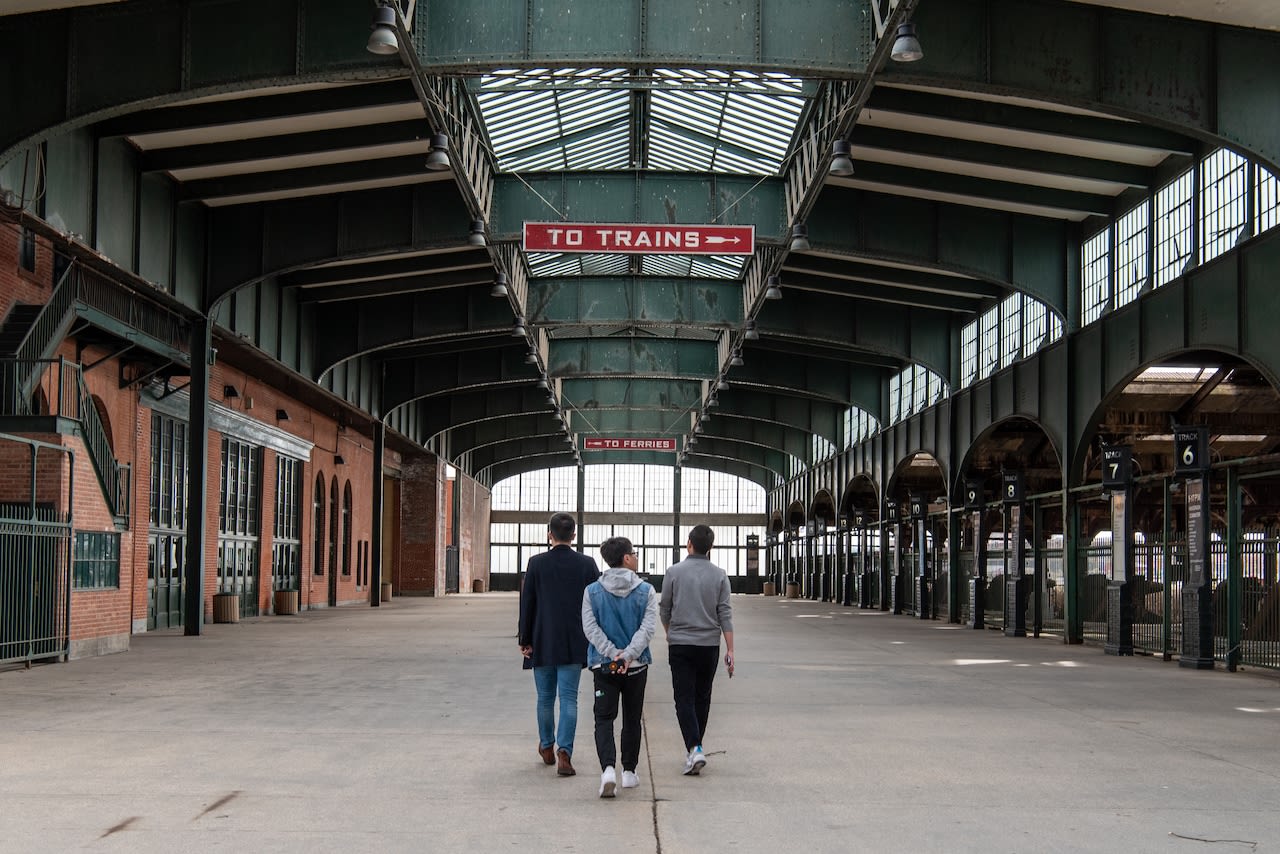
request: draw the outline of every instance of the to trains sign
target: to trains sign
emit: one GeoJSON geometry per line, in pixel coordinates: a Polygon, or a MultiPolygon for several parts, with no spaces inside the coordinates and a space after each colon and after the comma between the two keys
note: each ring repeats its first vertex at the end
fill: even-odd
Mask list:
{"type": "Polygon", "coordinates": [[[754,226],[627,224],[567,223],[560,222],[525,222],[524,227],[524,249],[528,252],[615,254],[750,255],[754,253],[754,226]]]}

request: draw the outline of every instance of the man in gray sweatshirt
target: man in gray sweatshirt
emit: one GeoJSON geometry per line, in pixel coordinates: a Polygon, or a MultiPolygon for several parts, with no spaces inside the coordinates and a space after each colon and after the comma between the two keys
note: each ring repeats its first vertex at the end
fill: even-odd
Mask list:
{"type": "Polygon", "coordinates": [[[687,542],[688,557],[668,569],[663,581],[658,613],[666,634],[676,713],[687,752],[683,774],[696,776],[706,764],[702,744],[708,720],[714,676],[718,665],[720,634],[724,635],[726,650],[724,661],[730,679],[734,671],[734,641],[729,581],[724,570],[710,561],[709,554],[714,538],[711,527],[697,524],[690,531],[687,542]]]}

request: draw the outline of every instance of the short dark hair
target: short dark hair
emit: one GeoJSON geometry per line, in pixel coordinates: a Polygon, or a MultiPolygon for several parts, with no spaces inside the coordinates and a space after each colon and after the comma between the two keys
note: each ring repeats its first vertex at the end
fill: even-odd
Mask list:
{"type": "Polygon", "coordinates": [[[627,537],[612,537],[604,542],[600,548],[601,556],[609,567],[614,568],[622,566],[625,555],[633,552],[633,544],[627,537]]]}
{"type": "Polygon", "coordinates": [[[576,522],[573,516],[567,513],[560,512],[552,515],[548,523],[548,531],[557,543],[571,543],[574,537],[576,528],[576,522]]]}
{"type": "Polygon", "coordinates": [[[688,537],[688,543],[692,546],[695,553],[701,555],[708,555],[711,549],[714,541],[714,534],[711,528],[706,525],[700,524],[693,527],[690,531],[688,537]]]}

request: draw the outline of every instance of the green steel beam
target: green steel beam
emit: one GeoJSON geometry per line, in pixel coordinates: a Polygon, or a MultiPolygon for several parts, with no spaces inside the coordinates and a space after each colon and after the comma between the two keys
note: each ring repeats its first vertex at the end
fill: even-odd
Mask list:
{"type": "Polygon", "coordinates": [[[307,268],[279,276],[279,284],[283,287],[307,287],[338,285],[464,270],[474,270],[486,267],[493,268],[487,252],[463,244],[463,233],[457,233],[452,241],[438,246],[433,252],[402,257],[389,257],[331,266],[307,268]]]}
{"type": "Polygon", "coordinates": [[[402,157],[367,159],[343,163],[250,173],[188,181],[179,185],[180,201],[199,201],[268,194],[299,194],[313,190],[361,182],[389,184],[394,182],[405,184],[447,183],[450,188],[457,190],[451,174],[425,172],[423,155],[410,155],[402,157]]]}
{"type": "MultiPolygon", "coordinates": [[[[441,290],[449,290],[482,284],[487,295],[494,279],[494,271],[490,263],[461,270],[387,278],[348,284],[300,288],[296,290],[298,303],[327,303],[356,300],[363,300],[441,290]]],[[[508,306],[506,313],[509,322],[513,319],[508,306]]]]}
{"type": "Polygon", "coordinates": [[[625,323],[637,325],[691,325],[703,328],[740,326],[742,322],[741,283],[734,281],[660,278],[655,277],[572,277],[568,278],[534,278],[530,280],[527,310],[528,320],[540,325],[625,323]]]}
{"type": "Polygon", "coordinates": [[[948,275],[921,270],[870,263],[855,255],[848,256],[832,254],[830,245],[824,245],[824,255],[794,253],[787,256],[783,269],[784,276],[790,271],[813,274],[821,277],[882,285],[909,290],[915,290],[952,296],[968,296],[976,299],[997,300],[1009,294],[1008,288],[969,276],[948,275]]]}
{"type": "MultiPolygon", "coordinates": [[[[144,106],[158,106],[199,95],[334,80],[403,77],[405,71],[397,58],[376,57],[365,50],[370,8],[341,0],[303,0],[299,3],[204,0],[180,4],[130,3],[96,5],[79,9],[0,17],[0,55],[7,57],[0,71],[0,164],[23,147],[93,121],[107,119],[144,106]]],[[[327,89],[313,96],[346,97],[339,89],[327,89]]]]}
{"type": "Polygon", "coordinates": [[[663,437],[670,438],[681,436],[689,430],[689,415],[680,410],[624,409],[596,410],[584,410],[568,409],[570,430],[581,435],[600,435],[610,437],[626,437],[643,436],[647,438],[663,437]]]}
{"type": "MultiPolygon", "coordinates": [[[[340,194],[213,208],[208,217],[208,273],[204,309],[209,309],[238,288],[266,278],[322,263],[455,248],[470,218],[454,184],[432,183],[413,186],[368,190],[340,194]]],[[[282,277],[284,282],[302,283],[306,277],[296,274],[282,277]]]]}
{"type": "MultiPolygon", "coordinates": [[[[695,455],[708,459],[730,459],[764,468],[783,478],[787,475],[789,467],[789,457],[786,452],[766,447],[754,446],[728,438],[724,438],[708,435],[699,435],[695,443],[689,445],[686,451],[687,456],[695,455]]],[[[589,459],[588,452],[584,452],[584,458],[589,459]]]]}
{"type": "Polygon", "coordinates": [[[915,307],[940,310],[965,315],[977,314],[989,307],[995,301],[980,297],[961,296],[871,284],[794,272],[783,270],[783,285],[790,291],[800,291],[900,305],[906,307],[915,307]]]}
{"type": "Polygon", "coordinates": [[[565,442],[562,437],[523,437],[475,448],[453,457],[457,464],[464,466],[471,472],[481,471],[499,462],[507,460],[534,457],[564,457],[572,459],[574,451],[572,445],[565,442]]]}
{"type": "MultiPolygon", "coordinates": [[[[885,68],[880,80],[989,91],[1088,108],[1138,122],[1101,138],[1187,153],[1187,146],[1158,138],[1161,129],[1231,146],[1259,157],[1273,171],[1280,168],[1280,112],[1263,106],[1280,100],[1280,33],[1075,3],[1034,0],[956,0],[946,3],[922,2],[914,18],[921,31],[929,34],[925,58],[909,67],[885,68]]],[[[1066,116],[1062,120],[1087,128],[1096,119],[1066,116]]],[[[988,107],[970,98],[963,108],[977,110],[979,118],[988,107]]],[[[895,93],[895,97],[915,98],[918,93],[895,93]]]]}
{"type": "Polygon", "coordinates": [[[633,172],[566,172],[549,175],[496,176],[490,232],[495,240],[521,240],[524,221],[619,222],[755,225],[757,241],[768,237],[780,238],[785,230],[783,186],[776,178],[759,181],[748,177],[704,174],[633,172]]]}
{"type": "Polygon", "coordinates": [[[263,137],[150,150],[140,153],[139,165],[142,172],[181,170],[221,166],[280,157],[284,153],[291,155],[321,154],[332,151],[366,149],[421,141],[424,153],[429,146],[430,130],[422,119],[395,122],[366,124],[358,126],[269,136],[263,137]]]}
{"type": "Polygon", "coordinates": [[[786,458],[793,457],[806,462],[810,456],[810,436],[801,430],[738,418],[714,419],[704,424],[704,432],[696,436],[696,442],[691,446],[704,454],[709,447],[716,447],[722,455],[732,456],[742,459],[754,454],[768,454],[775,461],[770,467],[777,464],[779,473],[786,473],[786,458]]]}
{"type": "Polygon", "coordinates": [[[451,290],[422,295],[407,295],[363,300],[353,303],[327,303],[317,307],[312,328],[317,372],[321,373],[334,365],[360,355],[395,347],[436,342],[497,339],[491,346],[502,346],[510,343],[512,326],[509,304],[490,297],[487,292],[473,288],[464,290],[451,290]]]}
{"type": "Polygon", "coordinates": [[[384,362],[383,378],[382,410],[387,412],[415,400],[453,394],[504,388],[517,390],[533,385],[539,377],[537,369],[524,361],[525,347],[507,347],[463,353],[455,353],[412,359],[397,359],[384,362]]]}
{"type": "Polygon", "coordinates": [[[463,453],[525,439],[550,440],[568,446],[566,432],[560,421],[547,411],[522,418],[507,418],[451,428],[436,438],[436,444],[446,450],[451,460],[463,453]]]}
{"type": "Polygon", "coordinates": [[[871,8],[867,0],[807,0],[801,13],[790,0],[616,0],[607,4],[591,0],[561,0],[532,4],[509,3],[496,0],[420,0],[416,7],[415,48],[422,63],[430,72],[472,72],[485,67],[559,67],[567,62],[596,67],[696,67],[720,65],[794,71],[808,76],[862,74],[866,69],[873,41],[871,8]]]}
{"type": "Polygon", "coordinates": [[[854,159],[862,164],[858,149],[869,149],[956,161],[977,165],[1049,174],[1066,178],[1113,183],[1133,188],[1147,188],[1155,183],[1155,169],[1145,166],[1029,149],[880,127],[863,125],[855,127],[850,137],[854,159]]]}
{"type": "MultiPolygon", "coordinates": [[[[512,388],[460,391],[450,394],[439,394],[420,404],[417,418],[424,442],[452,428],[468,427],[492,421],[517,423],[528,423],[530,419],[550,418],[552,410],[547,400],[547,391],[534,386],[531,380],[525,380],[524,385],[512,388]]],[[[396,404],[401,407],[418,405],[419,398],[396,404]]]]}
{"type": "MultiPolygon", "coordinates": [[[[1004,288],[1006,293],[1020,291],[1036,298],[1061,317],[1066,317],[1068,289],[1068,253],[1076,226],[1072,223],[1040,217],[866,191],[829,187],[819,198],[808,219],[809,240],[815,254],[891,261],[969,277],[1004,288]]],[[[798,258],[796,265],[809,263],[798,258]]]]}
{"type": "Polygon", "coordinates": [[[703,396],[703,382],[696,380],[674,380],[631,378],[583,379],[566,378],[562,380],[560,390],[565,404],[583,412],[617,408],[687,409],[697,404],[703,396]]]}
{"type": "Polygon", "coordinates": [[[609,375],[651,377],[712,379],[717,375],[718,361],[716,341],[629,337],[606,338],[556,339],[549,342],[547,361],[548,375],[558,377],[605,376],[609,375]]]}
{"type": "Polygon", "coordinates": [[[770,391],[786,395],[823,399],[846,407],[855,406],[881,419],[881,397],[884,385],[894,370],[854,364],[844,361],[817,357],[811,354],[796,354],[753,347],[744,354],[744,365],[730,369],[728,376],[731,388],[717,394],[722,406],[746,387],[754,394],[770,391]]]}
{"type": "Polygon", "coordinates": [[[945,377],[950,376],[950,334],[951,313],[934,309],[892,307],[883,303],[804,292],[788,291],[784,299],[772,302],[757,318],[757,327],[762,337],[787,339],[851,351],[863,351],[921,364],[945,377]]]}

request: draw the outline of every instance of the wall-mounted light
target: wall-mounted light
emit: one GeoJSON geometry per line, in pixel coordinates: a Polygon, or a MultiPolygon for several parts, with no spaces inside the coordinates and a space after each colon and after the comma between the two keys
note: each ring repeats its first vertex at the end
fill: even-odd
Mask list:
{"type": "Polygon", "coordinates": [[[345,465],[345,460],[343,456],[339,454],[334,454],[334,465],[345,465]]]}
{"type": "Polygon", "coordinates": [[[234,385],[226,384],[223,390],[224,399],[235,399],[240,397],[240,394],[234,385]]]}
{"type": "Polygon", "coordinates": [[[891,50],[891,58],[898,62],[913,62],[922,59],[924,55],[913,22],[899,25],[894,43],[891,50]]]}
{"type": "Polygon", "coordinates": [[[767,285],[764,296],[765,300],[777,300],[782,298],[782,294],[780,288],[780,277],[776,274],[772,274],[767,277],[766,281],[767,285]]]}
{"type": "Polygon", "coordinates": [[[467,241],[468,245],[476,247],[483,247],[487,245],[485,234],[485,224],[483,219],[476,219],[472,221],[469,237],[467,241]]]}
{"type": "Polygon", "coordinates": [[[801,223],[797,223],[792,228],[789,251],[794,252],[804,252],[809,251],[811,247],[807,237],[807,228],[805,224],[801,223]]]}
{"type": "Polygon", "coordinates": [[[370,33],[366,46],[367,51],[379,55],[390,55],[397,54],[399,50],[399,42],[396,30],[396,19],[395,10],[387,5],[381,4],[376,8],[370,33]]]}
{"type": "Polygon", "coordinates": [[[289,421],[292,419],[286,409],[281,408],[276,409],[276,421],[289,421]]]}
{"type": "Polygon", "coordinates": [[[832,158],[829,168],[829,174],[839,177],[847,177],[854,174],[854,167],[851,157],[851,147],[849,142],[844,140],[835,140],[832,144],[832,158]]]}
{"type": "Polygon", "coordinates": [[[425,168],[431,171],[445,171],[451,168],[450,158],[448,154],[449,138],[445,133],[436,133],[431,139],[431,149],[425,163],[425,168]]]}
{"type": "Polygon", "coordinates": [[[504,298],[508,296],[508,286],[509,280],[507,275],[503,272],[498,272],[495,277],[493,286],[490,292],[490,297],[500,298],[504,298]]]}

